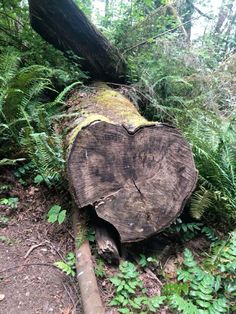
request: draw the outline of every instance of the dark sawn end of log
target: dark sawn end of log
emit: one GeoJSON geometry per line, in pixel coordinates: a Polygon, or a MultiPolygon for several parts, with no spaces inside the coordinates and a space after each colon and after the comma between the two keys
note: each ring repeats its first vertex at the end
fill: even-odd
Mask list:
{"type": "Polygon", "coordinates": [[[185,204],[195,187],[197,175],[190,146],[176,129],[164,124],[142,126],[132,132],[123,126],[100,121],[97,121],[81,130],[76,137],[71,148],[67,164],[68,176],[78,206],[83,207],[90,204],[94,205],[98,216],[112,224],[118,231],[122,243],[140,241],[159,232],[171,224],[181,212],[185,204]]]}

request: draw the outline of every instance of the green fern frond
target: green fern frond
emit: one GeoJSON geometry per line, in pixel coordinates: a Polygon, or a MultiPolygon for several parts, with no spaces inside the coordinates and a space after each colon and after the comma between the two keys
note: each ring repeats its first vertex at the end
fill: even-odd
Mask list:
{"type": "Polygon", "coordinates": [[[223,297],[220,298],[215,300],[214,300],[208,310],[208,313],[210,314],[214,314],[229,313],[228,311],[229,309],[227,299],[223,297]]]}
{"type": "Polygon", "coordinates": [[[58,95],[54,101],[55,104],[60,103],[63,101],[67,93],[72,90],[75,86],[80,85],[83,83],[79,81],[78,81],[76,82],[75,82],[68,86],[58,95]]]}
{"type": "Polygon", "coordinates": [[[202,187],[201,188],[201,189],[195,192],[191,198],[190,209],[191,216],[196,219],[200,219],[203,215],[206,210],[210,208],[213,204],[213,193],[210,191],[202,187]]]}
{"type": "Polygon", "coordinates": [[[188,300],[188,301],[183,298],[180,296],[176,294],[175,294],[171,297],[170,302],[171,307],[172,307],[182,314],[199,314],[200,312],[199,308],[192,303],[192,301],[188,300]]]}
{"type": "Polygon", "coordinates": [[[26,128],[21,141],[22,144],[25,148],[39,174],[43,177],[45,182],[49,185],[53,183],[58,183],[62,177],[62,173],[64,169],[64,165],[63,152],[61,138],[57,135],[48,136],[46,133],[32,133],[29,129],[26,128]]]}
{"type": "Polygon", "coordinates": [[[9,82],[13,79],[17,72],[20,59],[18,53],[16,52],[11,51],[4,54],[0,55],[0,65],[1,63],[0,72],[0,78],[1,76],[0,84],[0,88],[2,89],[9,84],[9,82]]]}

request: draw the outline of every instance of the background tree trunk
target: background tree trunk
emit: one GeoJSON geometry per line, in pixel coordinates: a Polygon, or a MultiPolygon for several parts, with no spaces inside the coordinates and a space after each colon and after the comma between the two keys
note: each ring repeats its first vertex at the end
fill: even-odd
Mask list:
{"type": "Polygon", "coordinates": [[[63,127],[69,130],[67,137],[68,154],[67,163],[68,179],[78,207],[93,205],[98,216],[113,225],[118,232],[122,243],[139,241],[159,232],[171,224],[181,212],[186,201],[193,191],[197,179],[197,175],[190,147],[186,141],[176,129],[167,125],[147,121],[140,115],[134,105],[126,98],[103,83],[99,83],[91,87],[87,93],[75,93],[68,102],[70,106],[69,114],[77,112],[81,113],[80,117],[66,123],[63,127]]]}
{"type": "Polygon", "coordinates": [[[122,82],[125,80],[126,70],[126,64],[116,48],[112,46],[109,42],[93,25],[84,14],[76,5],[72,0],[29,0],[30,18],[32,27],[48,42],[58,49],[62,50],[64,52],[72,52],[81,58],[80,63],[83,70],[89,71],[90,76],[94,79],[115,82],[122,82]]]}

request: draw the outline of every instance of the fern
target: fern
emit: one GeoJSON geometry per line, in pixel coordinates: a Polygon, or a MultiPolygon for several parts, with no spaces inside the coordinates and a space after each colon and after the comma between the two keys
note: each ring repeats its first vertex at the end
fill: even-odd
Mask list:
{"type": "Polygon", "coordinates": [[[176,294],[175,294],[171,297],[170,302],[171,307],[172,307],[181,313],[186,314],[199,314],[200,312],[198,308],[189,300],[187,301],[180,296],[176,294]]]}
{"type": "Polygon", "coordinates": [[[207,190],[203,187],[201,187],[200,190],[196,191],[191,198],[190,211],[192,217],[196,219],[200,219],[203,215],[206,209],[207,210],[213,203],[213,194],[211,191],[207,190]]]}
{"type": "Polygon", "coordinates": [[[192,305],[194,305],[194,309],[198,309],[199,313],[209,314],[222,313],[228,313],[229,309],[233,309],[235,307],[236,285],[236,279],[235,275],[236,267],[236,232],[232,232],[229,236],[228,240],[222,241],[216,241],[213,245],[211,254],[201,266],[199,264],[195,259],[191,251],[185,248],[183,267],[177,271],[177,280],[181,283],[187,284],[188,288],[183,297],[181,289],[179,293],[175,293],[178,297],[170,300],[170,304],[182,313],[192,313],[192,305]]]}
{"type": "Polygon", "coordinates": [[[226,298],[222,297],[218,299],[217,299],[212,302],[211,306],[208,310],[209,312],[207,313],[212,314],[228,313],[228,306],[226,298]]]}
{"type": "MultiPolygon", "coordinates": [[[[45,133],[34,133],[28,132],[31,134],[26,135],[24,134],[21,142],[31,159],[34,165],[37,170],[37,173],[41,175],[46,183],[49,185],[60,182],[62,178],[62,173],[64,169],[64,163],[62,146],[61,139],[59,135],[55,135],[49,136],[45,133]]],[[[27,128],[25,131],[27,132],[27,128]]]]}
{"type": "Polygon", "coordinates": [[[227,276],[228,272],[230,274],[235,274],[236,268],[236,233],[235,231],[230,234],[230,235],[228,240],[226,241],[221,242],[215,245],[212,249],[212,253],[213,253],[211,257],[208,261],[209,262],[213,265],[218,265],[219,270],[226,273],[227,276]]]}
{"type": "Polygon", "coordinates": [[[216,242],[218,240],[220,239],[216,236],[216,235],[214,231],[214,230],[209,227],[204,226],[201,231],[201,233],[205,235],[211,242],[216,242]]]}
{"type": "Polygon", "coordinates": [[[53,102],[46,103],[42,101],[43,93],[47,90],[52,89],[52,84],[50,79],[57,71],[43,66],[34,65],[19,69],[19,58],[17,54],[7,54],[1,56],[3,62],[3,66],[0,73],[1,77],[0,82],[0,134],[1,138],[0,143],[0,156],[5,157],[6,153],[15,160],[16,150],[21,151],[20,157],[27,155],[31,160],[34,166],[36,174],[40,174],[48,185],[60,182],[64,168],[64,162],[62,144],[62,139],[55,131],[53,125],[53,119],[54,115],[59,113],[63,103],[62,101],[68,91],[76,85],[82,82],[77,82],[64,89],[56,98],[53,102]],[[9,147],[13,148],[9,153],[9,147]]]}

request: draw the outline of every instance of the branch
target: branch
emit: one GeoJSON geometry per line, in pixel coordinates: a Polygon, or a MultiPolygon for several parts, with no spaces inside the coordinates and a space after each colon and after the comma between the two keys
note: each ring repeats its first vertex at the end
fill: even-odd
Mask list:
{"type": "MultiPolygon", "coordinates": [[[[199,19],[201,17],[196,17],[194,18],[193,18],[185,22],[180,24],[173,28],[156,35],[150,38],[155,39],[156,39],[179,28],[180,28],[184,25],[190,22],[191,21],[199,19]]],[[[136,48],[144,45],[148,43],[149,43],[149,39],[146,39],[142,41],[127,49],[123,52],[123,55],[130,51],[131,50],[132,50],[136,48]]]]}
{"type": "Polygon", "coordinates": [[[7,13],[5,12],[0,12],[0,14],[7,17],[11,19],[23,27],[24,27],[24,24],[22,22],[11,16],[7,13]]]}
{"type": "Polygon", "coordinates": [[[192,9],[193,8],[202,16],[208,19],[214,19],[208,15],[207,14],[203,12],[193,4],[190,0],[186,0],[186,1],[191,7],[192,5],[192,9]]]}

